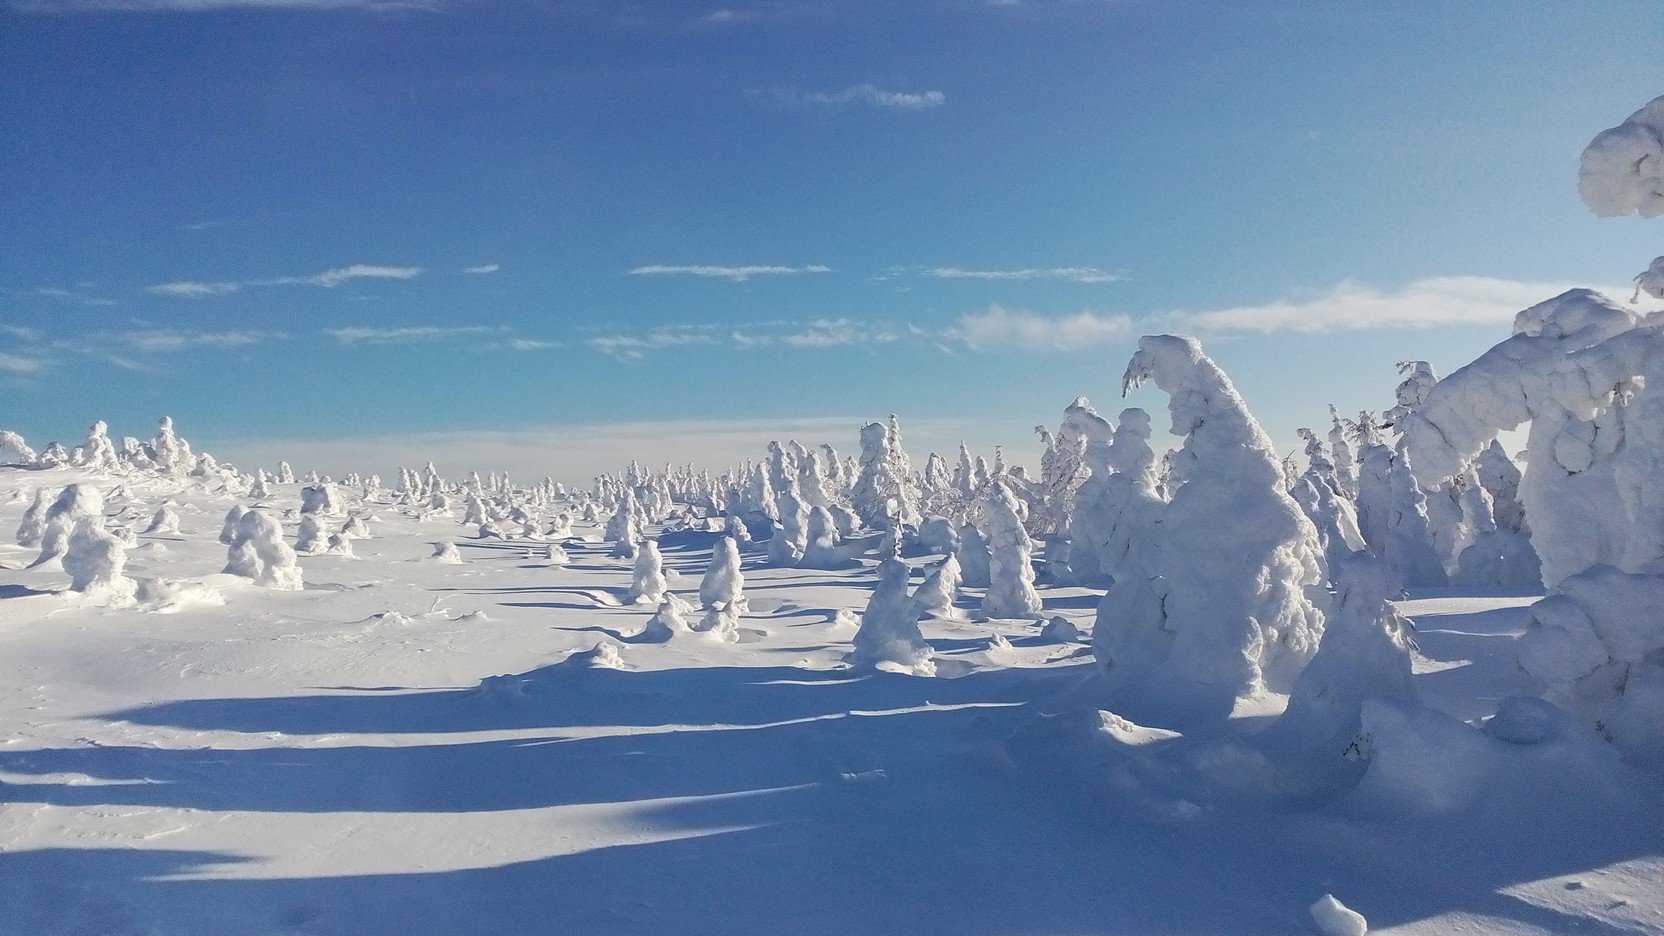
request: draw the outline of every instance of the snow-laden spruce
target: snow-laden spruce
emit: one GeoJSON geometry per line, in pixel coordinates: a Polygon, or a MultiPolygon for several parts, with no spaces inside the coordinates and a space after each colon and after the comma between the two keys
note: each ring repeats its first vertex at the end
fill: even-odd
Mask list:
{"type": "Polygon", "coordinates": [[[917,498],[910,460],[902,447],[898,420],[893,414],[887,423],[870,423],[861,428],[859,437],[861,446],[860,471],[851,495],[854,509],[863,524],[874,529],[885,529],[895,521],[905,526],[918,524],[917,498]]]}
{"type": "Polygon", "coordinates": [[[1653,217],[1664,215],[1664,96],[1654,99],[1617,126],[1601,132],[1590,142],[1581,155],[1578,188],[1582,200],[1596,215],[1607,217],[1634,215],[1653,217]]]}
{"type": "MultiPolygon", "coordinates": [[[[1664,447],[1664,424],[1636,418],[1647,408],[1613,406],[1646,367],[1645,353],[1656,338],[1637,328],[1638,317],[1591,290],[1574,289],[1517,314],[1513,335],[1432,387],[1418,410],[1397,426],[1414,455],[1417,480],[1426,491],[1456,476],[1502,432],[1529,422],[1530,469],[1519,483],[1519,495],[1547,586],[1599,563],[1640,571],[1632,562],[1655,550],[1664,534],[1664,511],[1650,519],[1633,514],[1630,505],[1658,504],[1657,485],[1643,480],[1664,447]],[[1638,333],[1616,344],[1610,340],[1630,332],[1638,333]]],[[[1664,399],[1664,388],[1648,383],[1638,396],[1664,399]]]]}
{"type": "Polygon", "coordinates": [[[72,461],[76,466],[96,470],[112,470],[119,467],[120,461],[115,447],[108,434],[108,424],[101,420],[93,423],[84,442],[76,449],[72,461]]]}
{"type": "Polygon", "coordinates": [[[1043,603],[1034,587],[1035,575],[1031,559],[1033,546],[1019,513],[1017,499],[1005,483],[994,483],[989,486],[984,502],[989,544],[990,578],[981,609],[984,616],[995,619],[1038,617],[1043,603]]]}
{"type": "Polygon", "coordinates": [[[830,570],[840,568],[849,563],[840,547],[841,542],[833,515],[826,507],[818,505],[809,510],[803,552],[797,564],[801,568],[815,570],[830,570]]]}
{"type": "Polygon", "coordinates": [[[660,604],[668,588],[659,547],[656,539],[648,538],[640,542],[633,568],[633,581],[625,597],[626,604],[660,604]]]}
{"type": "Polygon", "coordinates": [[[926,643],[918,626],[919,608],[907,591],[911,571],[908,565],[892,555],[877,566],[878,582],[860,619],[860,628],[854,636],[849,662],[858,667],[873,667],[884,664],[924,676],[934,675],[935,671],[931,647],[926,643]]]}
{"type": "Polygon", "coordinates": [[[454,542],[448,541],[443,541],[436,544],[431,558],[439,563],[450,564],[462,564],[464,560],[454,542]]]}
{"type": "Polygon", "coordinates": [[[931,572],[915,592],[913,598],[918,613],[931,617],[949,619],[960,619],[965,616],[956,606],[961,578],[960,565],[955,555],[949,553],[931,572]]]}
{"type": "Polygon", "coordinates": [[[1360,731],[1363,703],[1372,698],[1412,706],[1419,701],[1412,674],[1414,645],[1411,624],[1390,603],[1403,595],[1395,570],[1362,550],[1347,557],[1330,570],[1335,589],[1317,654],[1293,682],[1287,707],[1266,735],[1328,756],[1345,748],[1347,742],[1360,731]]]}
{"type": "Polygon", "coordinates": [[[71,576],[71,590],[119,600],[131,597],[136,587],[134,582],[123,574],[126,560],[124,544],[103,527],[102,517],[83,516],[77,519],[69,536],[66,550],[62,558],[63,567],[71,576]]]}
{"type": "Polygon", "coordinates": [[[16,542],[19,546],[32,547],[39,544],[46,528],[46,513],[50,505],[48,489],[41,487],[34,490],[30,506],[21,517],[15,536],[16,542]]]}
{"type": "Polygon", "coordinates": [[[657,610],[648,620],[641,631],[633,638],[636,642],[647,643],[667,643],[679,634],[690,632],[690,628],[684,617],[684,603],[669,592],[665,592],[659,602],[657,610]]]}
{"type": "Polygon", "coordinates": [[[40,553],[32,565],[39,566],[61,558],[67,550],[70,535],[81,520],[92,520],[102,529],[104,518],[104,498],[95,486],[85,483],[74,483],[63,488],[44,513],[40,541],[40,553]]]}
{"type": "Polygon", "coordinates": [[[1311,429],[1297,430],[1306,441],[1307,469],[1290,488],[1290,495],[1301,507],[1317,530],[1325,552],[1326,564],[1331,570],[1355,551],[1366,548],[1353,503],[1344,493],[1333,465],[1324,450],[1322,443],[1311,429]]]}
{"type": "Polygon", "coordinates": [[[1593,724],[1602,735],[1643,763],[1664,768],[1664,574],[1632,574],[1607,566],[1597,566],[1560,581],[1554,592],[1531,607],[1531,625],[1519,644],[1520,667],[1547,685],[1550,699],[1593,724]]]}
{"type": "Polygon", "coordinates": [[[743,595],[744,581],[738,547],[734,538],[725,536],[719,539],[713,550],[711,562],[701,582],[699,591],[702,608],[718,610],[731,608],[741,611],[745,610],[746,600],[743,595]]]}
{"type": "Polygon", "coordinates": [[[259,585],[279,590],[298,590],[302,588],[302,574],[294,551],[284,541],[281,527],[266,510],[249,510],[239,519],[228,553],[226,573],[251,578],[259,585]]]}
{"type": "Polygon", "coordinates": [[[1098,615],[1093,649],[1107,673],[1115,704],[1140,723],[1225,719],[1240,699],[1256,698],[1267,690],[1286,692],[1317,650],[1324,618],[1312,596],[1324,580],[1322,547],[1314,527],[1284,489],[1280,463],[1268,439],[1225,374],[1190,337],[1144,336],[1124,375],[1124,387],[1129,390],[1148,380],[1168,394],[1173,434],[1185,437],[1173,463],[1177,487],[1156,530],[1155,580],[1134,577],[1111,588],[1098,615]]]}
{"type": "Polygon", "coordinates": [[[1140,408],[1126,408],[1121,414],[1111,442],[1091,444],[1085,456],[1092,473],[1078,491],[1071,531],[1071,561],[1095,566],[1102,576],[1110,579],[1137,578],[1148,580],[1160,575],[1154,567],[1154,532],[1167,504],[1159,493],[1154,454],[1149,443],[1152,433],[1149,415],[1140,408]]]}

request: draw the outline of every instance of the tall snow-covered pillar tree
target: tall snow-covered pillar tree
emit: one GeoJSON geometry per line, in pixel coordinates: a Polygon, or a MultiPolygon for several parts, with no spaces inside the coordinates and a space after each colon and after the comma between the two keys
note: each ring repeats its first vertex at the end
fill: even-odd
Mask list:
{"type": "Polygon", "coordinates": [[[1196,339],[1165,335],[1143,337],[1122,381],[1127,391],[1149,380],[1168,395],[1173,434],[1185,437],[1172,466],[1177,488],[1156,529],[1155,579],[1132,578],[1112,586],[1099,612],[1093,651],[1107,671],[1112,705],[1132,718],[1179,725],[1225,719],[1241,700],[1257,699],[1267,690],[1286,693],[1317,649],[1325,619],[1313,597],[1325,578],[1323,551],[1316,529],[1284,489],[1280,462],[1269,440],[1224,372],[1204,354],[1196,339]]]}

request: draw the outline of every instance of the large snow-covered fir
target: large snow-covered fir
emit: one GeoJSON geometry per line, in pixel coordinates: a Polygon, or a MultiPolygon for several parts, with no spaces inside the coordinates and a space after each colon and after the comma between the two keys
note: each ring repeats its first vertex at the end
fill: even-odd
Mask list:
{"type": "Polygon", "coordinates": [[[447,936],[451,934],[1362,935],[1664,934],[1664,255],[1664,97],[1655,98],[1656,14],[1615,0],[1503,13],[1451,5],[1085,3],[512,5],[366,0],[0,0],[7,94],[0,111],[0,517],[0,936],[447,936]],[[1356,266],[1406,277],[1393,289],[1352,277],[1356,266]]]}

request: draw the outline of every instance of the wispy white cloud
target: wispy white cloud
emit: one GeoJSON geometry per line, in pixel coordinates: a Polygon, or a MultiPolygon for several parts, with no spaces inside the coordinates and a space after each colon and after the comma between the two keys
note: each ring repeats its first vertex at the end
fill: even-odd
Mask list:
{"type": "MultiPolygon", "coordinates": [[[[1304,297],[1204,311],[1171,313],[1168,317],[1176,327],[1205,331],[1253,332],[1328,332],[1348,330],[1503,324],[1511,322],[1516,312],[1578,285],[1570,282],[1524,281],[1474,276],[1426,277],[1395,289],[1384,290],[1347,280],[1324,291],[1304,297]]],[[[1615,296],[1623,291],[1607,291],[1615,296]]]]}
{"type": "Polygon", "coordinates": [[[184,298],[201,298],[231,294],[246,288],[303,285],[332,288],[357,279],[387,279],[408,280],[422,273],[422,268],[363,264],[353,264],[307,276],[287,276],[252,280],[211,282],[187,280],[164,283],[146,287],[153,294],[184,298]]]}
{"type": "Polygon", "coordinates": [[[164,353],[196,348],[230,349],[249,346],[287,337],[278,333],[251,330],[210,332],[167,329],[143,329],[124,332],[109,337],[114,343],[131,350],[146,353],[164,353]]]}
{"type": "Polygon", "coordinates": [[[909,335],[908,329],[885,323],[842,318],[838,319],[817,319],[783,332],[773,333],[742,328],[731,333],[730,337],[738,349],[751,349],[778,346],[801,349],[831,348],[870,344],[888,344],[900,341],[909,335]]]}
{"type": "Polygon", "coordinates": [[[959,279],[1001,281],[1060,280],[1082,283],[1109,283],[1125,279],[1125,272],[1105,270],[1093,267],[1028,268],[1003,270],[970,270],[954,267],[939,267],[923,271],[925,276],[941,279],[959,279]]]}
{"type": "Polygon", "coordinates": [[[529,352],[553,349],[563,347],[562,342],[538,339],[512,338],[506,344],[508,349],[520,352],[529,352]]]}
{"type": "Polygon", "coordinates": [[[630,276],[688,275],[700,277],[728,279],[733,282],[742,282],[757,276],[769,276],[830,273],[830,268],[822,265],[795,266],[765,265],[723,266],[715,265],[645,265],[628,270],[630,276]]]}
{"type": "Polygon", "coordinates": [[[0,352],[0,372],[17,376],[25,376],[35,374],[42,369],[43,363],[40,359],[25,355],[6,352],[0,352]]]}
{"type": "Polygon", "coordinates": [[[600,352],[620,359],[633,360],[643,358],[649,351],[667,348],[717,344],[717,339],[706,329],[673,328],[648,331],[640,335],[624,334],[611,334],[599,335],[586,339],[584,343],[600,352]]]}
{"type": "Polygon", "coordinates": [[[96,286],[91,283],[81,283],[72,288],[53,286],[40,287],[34,290],[34,295],[42,298],[77,304],[93,306],[114,306],[118,304],[116,300],[95,295],[92,291],[96,286]]]}
{"type": "Polygon", "coordinates": [[[487,263],[479,265],[467,267],[462,272],[466,274],[474,274],[478,275],[489,274],[497,272],[501,269],[500,265],[496,263],[487,263]]]}
{"type": "Polygon", "coordinates": [[[503,328],[494,326],[415,326],[393,327],[352,326],[323,330],[341,344],[393,344],[435,340],[500,332],[503,328]]]}
{"type": "Polygon", "coordinates": [[[1051,316],[993,305],[984,311],[962,315],[942,334],[945,340],[978,350],[1005,350],[1061,352],[1091,350],[1126,338],[1133,330],[1132,318],[1123,314],[1101,314],[1086,310],[1067,315],[1051,316]]]}
{"type": "Polygon", "coordinates": [[[764,100],[786,105],[836,107],[859,105],[914,111],[938,107],[946,103],[946,94],[940,90],[906,91],[887,90],[870,83],[864,83],[833,91],[819,91],[788,87],[747,92],[751,100],[764,100]]]}

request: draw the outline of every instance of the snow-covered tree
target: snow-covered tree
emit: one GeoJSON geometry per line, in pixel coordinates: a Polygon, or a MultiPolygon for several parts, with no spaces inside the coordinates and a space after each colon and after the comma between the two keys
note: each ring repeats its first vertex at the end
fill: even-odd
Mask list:
{"type": "Polygon", "coordinates": [[[1149,415],[1141,408],[1126,408],[1121,414],[1112,441],[1089,444],[1085,457],[1091,473],[1078,491],[1071,531],[1071,563],[1078,577],[1095,571],[1102,579],[1151,578],[1160,573],[1153,571],[1155,530],[1166,504],[1158,492],[1153,451],[1150,446],[1151,428],[1149,415]]]}
{"type": "Polygon", "coordinates": [[[298,590],[302,588],[302,573],[294,552],[283,540],[282,529],[268,512],[261,510],[248,510],[238,521],[237,528],[228,550],[228,562],[225,572],[254,579],[258,584],[275,589],[298,590]]]}
{"type": "Polygon", "coordinates": [[[103,523],[104,500],[101,493],[89,483],[74,483],[63,488],[44,514],[40,540],[41,550],[33,565],[40,565],[61,558],[67,550],[70,535],[81,520],[89,520],[102,529],[103,523]]]}
{"type": "Polygon", "coordinates": [[[1586,719],[1604,736],[1645,764],[1664,767],[1664,574],[1633,574],[1607,566],[1595,566],[1559,581],[1553,593],[1531,607],[1531,625],[1520,641],[1520,667],[1546,684],[1551,700],[1586,719]]]}
{"type": "Polygon", "coordinates": [[[741,561],[737,545],[733,537],[721,537],[714,548],[711,562],[701,582],[700,597],[702,607],[706,609],[734,608],[743,611],[747,604],[743,595],[744,577],[741,571],[741,561]]]}
{"type": "Polygon", "coordinates": [[[1043,603],[1033,585],[1035,577],[1031,559],[1032,543],[1019,515],[1017,500],[1004,483],[990,484],[985,500],[984,513],[988,527],[990,561],[990,581],[982,605],[982,613],[989,618],[1033,618],[1039,615],[1043,603]]]}
{"type": "Polygon", "coordinates": [[[914,593],[913,600],[918,614],[941,618],[958,619],[964,616],[956,607],[961,577],[960,565],[957,558],[949,553],[931,572],[914,593]]]}
{"type": "Polygon", "coordinates": [[[0,431],[0,463],[22,465],[32,465],[38,460],[38,454],[27,443],[23,436],[12,430],[0,431]]]}
{"type": "Polygon", "coordinates": [[[661,554],[656,540],[649,538],[640,543],[633,568],[633,580],[625,599],[627,603],[638,604],[648,603],[658,605],[669,587],[664,571],[661,554]]]}
{"type": "Polygon", "coordinates": [[[860,430],[860,472],[854,484],[852,499],[854,510],[866,526],[876,529],[884,529],[894,520],[904,525],[917,525],[919,518],[910,461],[902,448],[898,420],[892,415],[888,423],[869,423],[860,430]]]}
{"type": "Polygon", "coordinates": [[[1312,524],[1284,490],[1278,460],[1267,437],[1223,371],[1207,357],[1194,339],[1163,335],[1143,337],[1123,379],[1128,390],[1149,379],[1168,394],[1173,433],[1186,439],[1173,464],[1178,486],[1156,530],[1156,579],[1119,581],[1108,593],[1098,615],[1093,651],[1107,671],[1113,694],[1133,712],[1171,720],[1224,719],[1239,700],[1268,690],[1285,692],[1315,652],[1323,630],[1323,616],[1311,594],[1324,580],[1322,548],[1312,524]]]}
{"type": "Polygon", "coordinates": [[[16,532],[16,541],[19,546],[28,547],[38,545],[44,533],[46,525],[46,512],[49,507],[48,492],[45,487],[35,489],[30,505],[23,514],[16,532]]]}
{"type": "Polygon", "coordinates": [[[78,450],[79,456],[75,461],[76,466],[99,470],[109,470],[118,467],[120,463],[116,449],[109,437],[107,424],[101,420],[93,423],[89,430],[86,438],[78,450]]]}
{"type": "Polygon", "coordinates": [[[68,538],[67,548],[62,558],[63,568],[71,575],[71,590],[116,598],[131,597],[136,584],[124,575],[125,551],[123,543],[104,528],[102,517],[83,516],[77,519],[68,538]]]}
{"type": "Polygon", "coordinates": [[[892,556],[878,565],[878,582],[861,617],[860,628],[854,636],[849,662],[860,667],[888,664],[909,670],[919,675],[933,675],[935,671],[931,648],[924,640],[918,625],[919,609],[906,590],[911,572],[906,563],[892,556]]]}
{"type": "MultiPolygon", "coordinates": [[[[1651,456],[1645,430],[1632,438],[1635,405],[1619,406],[1645,368],[1645,350],[1652,342],[1635,315],[1592,291],[1578,289],[1530,307],[1516,316],[1513,335],[1435,385],[1418,411],[1399,425],[1414,452],[1419,484],[1426,490],[1462,473],[1467,462],[1485,450],[1500,432],[1530,422],[1527,445],[1532,461],[1518,489],[1547,585],[1602,562],[1624,568],[1628,550],[1648,551],[1650,540],[1632,521],[1620,489],[1619,462],[1627,461],[1637,482],[1651,456]],[[1633,336],[1615,344],[1611,340],[1628,332],[1633,336]]],[[[1631,487],[1637,501],[1650,498],[1638,485],[1631,487]]],[[[1664,535],[1663,521],[1654,535],[1664,535]]]]}

